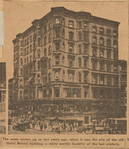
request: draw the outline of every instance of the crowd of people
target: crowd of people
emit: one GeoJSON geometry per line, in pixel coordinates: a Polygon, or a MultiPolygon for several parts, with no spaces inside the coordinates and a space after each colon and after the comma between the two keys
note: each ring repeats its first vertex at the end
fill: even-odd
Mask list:
{"type": "Polygon", "coordinates": [[[90,134],[99,133],[101,134],[102,133],[114,134],[119,133],[127,133],[125,132],[119,132],[117,127],[115,124],[114,120],[97,120],[93,121],[89,124],[84,124],[84,122],[82,121],[62,119],[56,118],[42,117],[38,117],[31,115],[20,115],[17,117],[11,117],[9,120],[9,125],[11,125],[13,126],[13,130],[26,131],[27,129],[40,131],[45,132],[55,132],[59,133],[64,132],[71,132],[86,133],[90,134]]]}

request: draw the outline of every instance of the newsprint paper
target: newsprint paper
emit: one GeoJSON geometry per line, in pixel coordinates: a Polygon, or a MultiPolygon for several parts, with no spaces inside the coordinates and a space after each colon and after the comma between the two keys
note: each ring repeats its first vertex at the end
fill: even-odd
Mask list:
{"type": "Polygon", "coordinates": [[[0,62],[0,148],[19,148],[23,147],[40,148],[129,148],[128,126],[127,77],[128,41],[128,1],[121,0],[107,1],[84,1],[86,0],[78,1],[40,1],[4,0],[1,5],[1,11],[0,22],[1,36],[5,34],[1,41],[0,62]]]}

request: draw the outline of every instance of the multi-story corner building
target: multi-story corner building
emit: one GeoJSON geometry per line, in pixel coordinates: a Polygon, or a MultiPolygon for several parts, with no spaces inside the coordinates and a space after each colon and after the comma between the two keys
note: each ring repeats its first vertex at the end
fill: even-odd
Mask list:
{"type": "Polygon", "coordinates": [[[5,133],[5,124],[6,120],[5,119],[6,115],[5,110],[6,112],[6,63],[4,62],[0,62],[0,133],[5,133]]]}
{"type": "MultiPolygon", "coordinates": [[[[41,19],[32,21],[32,26],[22,33],[19,33],[13,41],[14,47],[14,80],[13,103],[22,101],[30,103],[28,105],[29,110],[39,110],[48,113],[52,110],[53,115],[55,110],[56,113],[68,113],[68,111],[72,113],[83,113],[85,121],[89,121],[89,115],[91,116],[95,112],[102,116],[110,117],[114,113],[118,111],[118,107],[116,106],[119,100],[120,80],[118,53],[118,30],[119,22],[112,21],[107,19],[92,16],[91,13],[83,12],[76,12],[68,10],[63,7],[51,8],[51,11],[41,19]]],[[[27,103],[25,107],[27,109],[27,103]]]]}
{"type": "Polygon", "coordinates": [[[13,84],[14,86],[13,78],[12,78],[8,80],[8,103],[10,104],[13,100],[13,87],[14,89],[13,84]]]}

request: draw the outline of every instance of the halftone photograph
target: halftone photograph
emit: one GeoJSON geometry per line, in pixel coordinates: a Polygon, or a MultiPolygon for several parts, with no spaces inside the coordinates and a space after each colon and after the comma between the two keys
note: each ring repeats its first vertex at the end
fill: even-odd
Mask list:
{"type": "Polygon", "coordinates": [[[6,58],[8,70],[8,134],[67,134],[74,134],[76,135],[81,134],[85,135],[94,134],[127,134],[127,63],[128,31],[128,21],[126,17],[127,10],[127,6],[122,2],[112,2],[108,3],[104,2],[52,2],[12,2],[6,1],[4,4],[4,12],[5,44],[4,49],[8,56],[6,58]]]}

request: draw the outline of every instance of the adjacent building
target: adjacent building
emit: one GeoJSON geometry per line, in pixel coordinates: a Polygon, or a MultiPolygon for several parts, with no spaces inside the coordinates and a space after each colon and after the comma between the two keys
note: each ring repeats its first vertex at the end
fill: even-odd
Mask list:
{"type": "Polygon", "coordinates": [[[0,133],[5,133],[5,125],[6,119],[5,121],[6,112],[5,114],[6,110],[6,63],[4,62],[0,62],[0,133]]]}
{"type": "Polygon", "coordinates": [[[123,102],[121,98],[122,92],[122,79],[121,79],[126,72],[122,72],[124,69],[120,69],[120,65],[126,67],[123,63],[118,60],[118,30],[119,22],[114,21],[94,16],[90,13],[86,12],[75,12],[62,7],[53,7],[49,13],[39,20],[35,20],[32,22],[32,26],[22,33],[19,33],[13,41],[14,47],[14,75],[13,79],[9,80],[9,85],[14,87],[12,92],[12,87],[9,87],[10,108],[19,110],[20,109],[31,112],[39,111],[45,115],[54,116],[71,116],[72,119],[75,116],[83,119],[85,123],[89,123],[91,119],[106,117],[119,117],[119,108],[121,107],[118,101],[123,102]]]}

